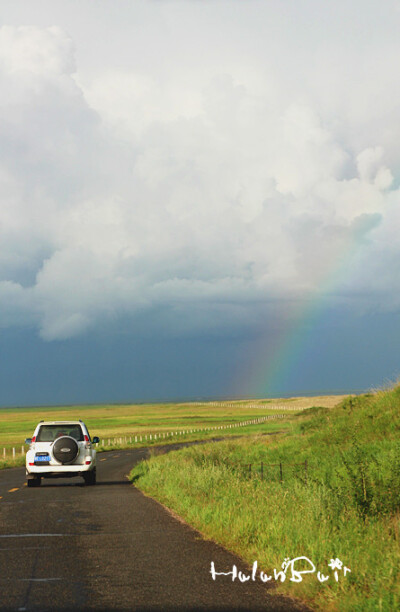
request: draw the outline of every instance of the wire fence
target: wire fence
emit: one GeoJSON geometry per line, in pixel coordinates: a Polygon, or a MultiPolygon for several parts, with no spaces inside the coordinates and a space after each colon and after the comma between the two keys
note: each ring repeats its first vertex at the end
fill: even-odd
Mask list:
{"type": "Polygon", "coordinates": [[[237,463],[225,462],[225,464],[229,466],[241,476],[249,478],[259,478],[261,481],[266,480],[278,480],[282,483],[288,476],[292,477],[294,476],[302,479],[307,484],[308,480],[309,468],[310,468],[308,460],[303,461],[305,462],[293,463],[284,462],[274,463],[267,463],[263,461],[248,463],[237,463]]]}
{"type": "Polygon", "coordinates": [[[307,409],[311,407],[309,403],[306,404],[302,403],[294,403],[290,405],[286,403],[282,404],[264,404],[256,403],[248,404],[248,403],[241,405],[240,403],[228,402],[193,402],[190,404],[195,406],[218,407],[229,407],[234,408],[243,407],[253,409],[283,410],[288,411],[302,411],[307,409]]]}

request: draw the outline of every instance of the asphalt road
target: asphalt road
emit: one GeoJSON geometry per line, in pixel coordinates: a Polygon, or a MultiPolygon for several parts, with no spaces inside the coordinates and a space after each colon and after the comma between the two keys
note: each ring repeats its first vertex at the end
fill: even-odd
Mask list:
{"type": "Polygon", "coordinates": [[[43,480],[40,488],[26,488],[24,467],[0,471],[0,609],[21,610],[256,610],[297,611],[306,609],[294,601],[273,594],[273,590],[259,581],[241,583],[220,575],[214,582],[210,573],[211,561],[215,563],[216,571],[229,572],[234,564],[242,571],[248,570],[241,560],[212,542],[203,540],[200,534],[172,516],[163,506],[143,494],[130,483],[126,476],[134,464],[147,456],[147,449],[100,453],[97,459],[98,485],[85,487],[81,478],[70,479],[43,480]]]}

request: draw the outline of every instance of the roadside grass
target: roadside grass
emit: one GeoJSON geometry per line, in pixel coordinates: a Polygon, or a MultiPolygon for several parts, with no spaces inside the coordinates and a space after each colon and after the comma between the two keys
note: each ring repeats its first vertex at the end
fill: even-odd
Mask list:
{"type": "Polygon", "coordinates": [[[3,469],[16,467],[25,466],[25,454],[23,455],[17,455],[15,459],[11,458],[4,460],[0,459],[0,469],[3,469]]]}
{"type": "MultiPolygon", "coordinates": [[[[363,611],[400,609],[400,385],[391,390],[347,399],[336,409],[314,408],[300,415],[294,415],[284,422],[288,430],[284,436],[266,436],[256,435],[180,450],[137,465],[130,474],[135,485],[164,503],[204,534],[239,554],[251,565],[256,559],[265,571],[279,570],[284,559],[306,555],[329,580],[320,584],[315,574],[304,576],[301,583],[289,582],[277,583],[278,590],[304,599],[320,610],[363,611]],[[345,576],[339,570],[337,583],[328,562],[337,558],[352,571],[345,576]],[[265,468],[263,481],[256,469],[262,460],[266,464],[283,464],[283,483],[277,465],[265,468]],[[307,480],[303,467],[288,465],[308,460],[307,480]],[[251,479],[246,466],[253,465],[251,479]]],[[[232,568],[215,568],[222,573],[232,568]]]]}

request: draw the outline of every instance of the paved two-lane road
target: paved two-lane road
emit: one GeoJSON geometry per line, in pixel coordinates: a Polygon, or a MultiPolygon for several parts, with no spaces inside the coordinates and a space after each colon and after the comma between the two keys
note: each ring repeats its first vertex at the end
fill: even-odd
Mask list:
{"type": "Polygon", "coordinates": [[[0,609],[21,610],[146,610],[220,610],[224,609],[293,611],[305,609],[291,600],[276,596],[259,581],[242,583],[220,576],[213,582],[210,572],[211,560],[218,571],[229,571],[235,563],[243,572],[247,569],[238,558],[211,542],[203,540],[198,533],[176,519],[158,503],[142,494],[125,478],[134,464],[147,456],[146,448],[98,454],[98,484],[93,487],[84,486],[82,479],[43,480],[40,488],[28,489],[25,484],[25,470],[21,468],[0,471],[0,609]]]}

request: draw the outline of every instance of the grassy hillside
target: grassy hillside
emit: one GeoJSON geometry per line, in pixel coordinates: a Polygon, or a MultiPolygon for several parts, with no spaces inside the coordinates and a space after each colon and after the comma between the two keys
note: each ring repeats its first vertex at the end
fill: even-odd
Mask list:
{"type": "MultiPolygon", "coordinates": [[[[302,582],[297,584],[288,580],[278,585],[278,589],[304,598],[320,610],[400,610],[400,385],[392,390],[345,400],[338,409],[314,408],[301,415],[291,417],[291,432],[283,436],[264,437],[260,434],[243,439],[190,448],[163,456],[157,456],[133,469],[132,476],[138,486],[164,503],[205,534],[240,554],[251,564],[255,559],[264,570],[280,569],[283,559],[305,555],[329,580],[321,584],[314,573],[304,577],[302,582]],[[339,570],[337,583],[328,562],[337,558],[352,571],[345,576],[339,570]],[[301,464],[306,459],[308,463],[307,473],[301,464]],[[261,460],[264,477],[261,481],[261,460]],[[251,477],[248,464],[252,464],[251,477]]],[[[219,572],[232,568],[218,568],[219,572]]]]}

